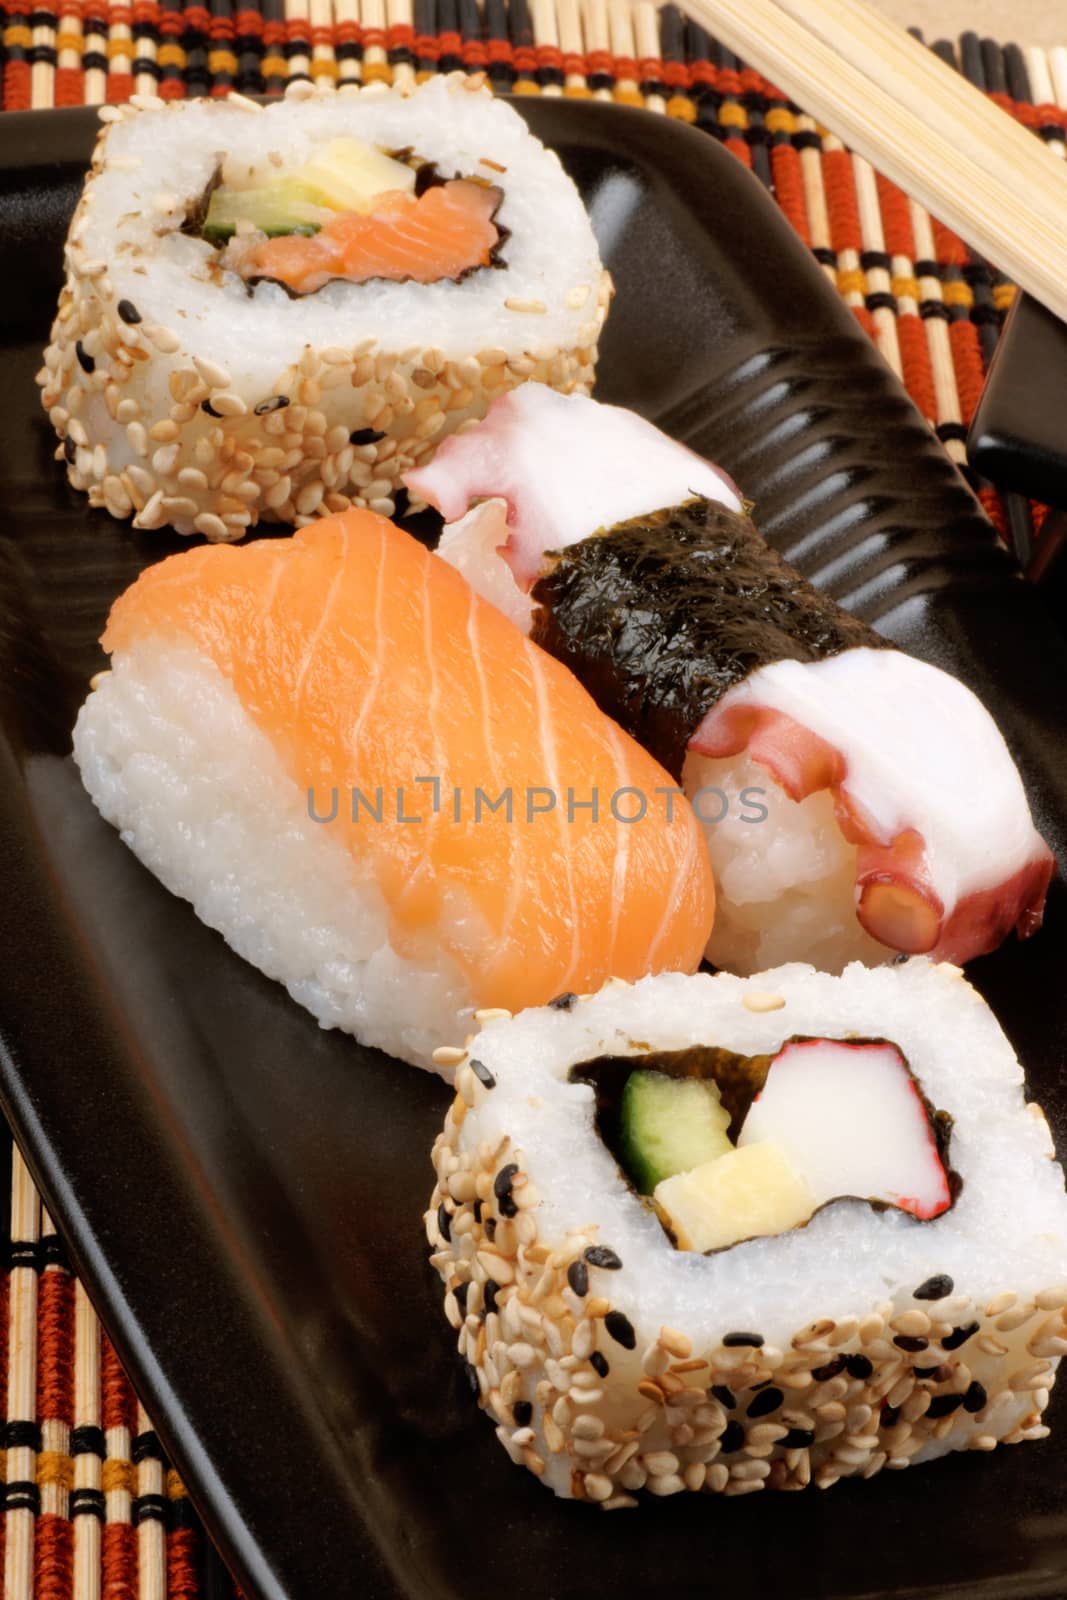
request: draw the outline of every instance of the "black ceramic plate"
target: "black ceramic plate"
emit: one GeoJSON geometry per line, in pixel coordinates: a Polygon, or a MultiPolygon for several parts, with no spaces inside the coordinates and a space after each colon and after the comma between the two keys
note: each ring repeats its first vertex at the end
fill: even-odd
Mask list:
{"type": "Polygon", "coordinates": [[[1067,325],[1030,297],[1020,294],[1005,325],[970,432],[967,449],[976,470],[996,485],[1014,490],[1067,510],[1067,325]]]}
{"type": "MultiPolygon", "coordinates": [[[[1014,1597],[1067,1594],[1067,1418],[1049,1443],[967,1456],[819,1494],[673,1500],[619,1516],[556,1501],[506,1459],[466,1390],[426,1258],[420,1215],[431,1185],[429,1149],[448,1102],[443,1084],[318,1027],[155,882],[93,811],[69,757],[72,718],[100,656],[95,642],[112,596],[171,545],[92,514],[65,487],[32,382],[58,281],[61,236],[92,135],[87,117],[58,112],[2,119],[4,390],[0,414],[4,518],[0,557],[0,842],[5,880],[0,919],[3,1102],[105,1320],[223,1552],[256,1600],[578,1600],[579,1596],[869,1597],[873,1595],[1014,1597]]],[[[579,181],[619,289],[603,347],[602,397],[634,405],[726,466],[756,501],[763,531],[813,579],[919,654],[959,672],[991,705],[1023,766],[1041,824],[1062,858],[1067,841],[1067,740],[1060,706],[1067,653],[962,484],[870,344],[756,182],[705,136],[642,112],[545,100],[520,107],[579,181]]],[[[980,964],[975,974],[1005,1020],[1066,1150],[1067,1104],[1059,1080],[1067,1032],[1064,898],[1057,888],[1041,936],[980,964]]]]}

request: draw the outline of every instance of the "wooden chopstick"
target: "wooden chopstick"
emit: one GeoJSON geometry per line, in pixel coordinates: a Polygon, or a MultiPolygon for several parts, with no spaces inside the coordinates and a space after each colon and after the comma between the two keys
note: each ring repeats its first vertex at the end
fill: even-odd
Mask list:
{"type": "Polygon", "coordinates": [[[815,115],[861,155],[1002,268],[1059,317],[1067,317],[1067,167],[1029,133],[908,34],[855,0],[685,0],[687,10],[707,29],[815,115]]]}

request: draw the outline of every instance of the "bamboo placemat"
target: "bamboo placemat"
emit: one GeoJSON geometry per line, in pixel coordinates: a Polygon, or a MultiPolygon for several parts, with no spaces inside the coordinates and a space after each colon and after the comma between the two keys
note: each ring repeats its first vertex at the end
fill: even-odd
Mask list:
{"type": "Polygon", "coordinates": [[[0,1403],[5,1421],[4,1515],[0,1519],[0,1560],[5,1600],[208,1600],[207,1588],[221,1592],[204,1566],[204,1540],[180,1479],[174,1472],[78,1280],[71,1272],[63,1246],[16,1149],[11,1155],[10,1180],[0,1174],[10,1201],[7,1262],[0,1278],[0,1403]]]}
{"type": "MultiPolygon", "coordinates": [[[[171,0],[56,0],[56,9],[3,0],[0,109],[115,103],[139,92],[173,98],[241,92],[278,93],[293,79],[416,82],[440,71],[484,72],[498,91],[618,101],[677,118],[714,135],[760,178],[910,393],[1002,532],[1025,561],[1044,515],[1043,508],[975,481],[966,464],[964,441],[1014,288],[1005,276],[670,4],[657,9],[649,0],[263,0],[259,7],[214,0],[207,6],[171,0]]],[[[202,1535],[189,1501],[63,1253],[64,1249],[16,1150],[12,1158],[9,1267],[0,1274],[0,1403],[6,1407],[6,1484],[0,1541],[5,1600],[220,1600],[235,1593],[202,1535]]],[[[1067,154],[1067,47],[1022,49],[966,34],[931,46],[1063,157],[1067,154]]]]}

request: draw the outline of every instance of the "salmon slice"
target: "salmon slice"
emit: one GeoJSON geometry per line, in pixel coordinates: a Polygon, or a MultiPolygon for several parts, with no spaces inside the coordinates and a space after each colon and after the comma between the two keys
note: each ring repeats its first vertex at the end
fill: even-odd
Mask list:
{"type": "Polygon", "coordinates": [[[501,191],[465,180],[455,180],[427,189],[420,197],[401,191],[383,193],[370,213],[341,212],[312,237],[292,235],[266,240],[251,257],[245,273],[280,280],[299,292],[309,292],[334,276],[359,282],[374,278],[429,283],[458,277],[471,268],[488,265],[500,235],[492,220],[500,201],[501,191]]]}
{"type": "Polygon", "coordinates": [[[565,992],[596,989],[612,974],[631,980],[653,970],[695,970],[710,932],[715,896],[698,823],[666,772],[599,709],[567,669],[544,653],[446,564],[384,518],[354,510],[303,529],[289,540],[191,550],[148,569],[114,605],[103,643],[117,654],[151,638],[188,640],[231,681],[248,715],[271,740],[291,778],[328,814],[330,789],[340,792],[335,827],[355,861],[371,864],[390,909],[392,944],[413,961],[442,946],[455,958],[479,1004],[519,1009],[565,992]],[[351,791],[363,795],[353,821],[351,791]]]}

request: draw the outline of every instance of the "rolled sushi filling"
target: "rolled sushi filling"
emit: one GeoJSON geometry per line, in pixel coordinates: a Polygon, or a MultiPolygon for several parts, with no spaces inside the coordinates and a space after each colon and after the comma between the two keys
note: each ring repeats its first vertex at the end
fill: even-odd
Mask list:
{"type": "Polygon", "coordinates": [[[220,265],[251,282],[269,278],[296,295],[311,294],[336,278],[357,283],[381,280],[424,282],[456,281],[481,268],[502,264],[499,253],[507,232],[495,223],[504,192],[484,177],[441,177],[433,163],[421,160],[409,151],[389,153],[352,137],[331,140],[299,168],[288,168],[276,154],[259,166],[224,161],[189,222],[189,230],[221,249],[220,265]]]}
{"type": "Polygon", "coordinates": [[[650,1202],[672,1243],[679,1249],[704,1253],[804,1226],[820,1208],[845,1199],[895,1207],[925,1222],[951,1208],[961,1184],[947,1161],[952,1118],[931,1106],[898,1046],[889,1041],[795,1037],[774,1054],[747,1056],[708,1045],[638,1056],[604,1056],[572,1068],[569,1081],[591,1084],[596,1096],[596,1127],[629,1183],[650,1202]]]}

